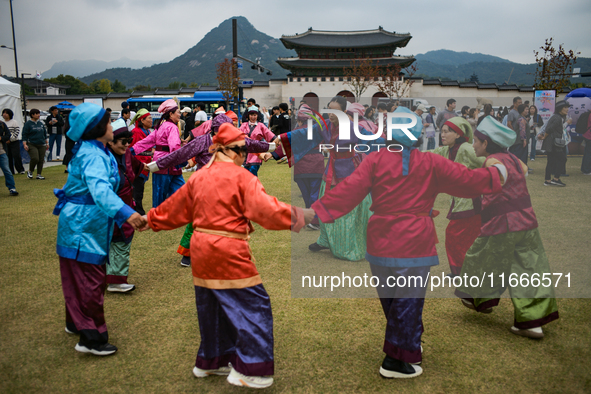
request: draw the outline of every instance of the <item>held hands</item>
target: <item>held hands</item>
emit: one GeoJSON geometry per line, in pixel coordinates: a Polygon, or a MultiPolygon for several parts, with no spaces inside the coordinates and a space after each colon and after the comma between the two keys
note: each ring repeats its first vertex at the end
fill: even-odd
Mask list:
{"type": "Polygon", "coordinates": [[[272,154],[268,152],[266,152],[262,154],[261,153],[260,158],[266,162],[270,159],[272,158],[272,154]]]}
{"type": "Polygon", "coordinates": [[[128,223],[136,230],[142,231],[147,227],[149,228],[146,215],[142,216],[139,213],[135,212],[127,219],[127,223],[128,223]]]}
{"type": "Polygon", "coordinates": [[[316,214],[314,210],[312,209],[303,209],[304,215],[305,225],[307,225],[311,223],[314,218],[316,214]]]}
{"type": "Polygon", "coordinates": [[[144,221],[145,219],[145,225],[137,230],[141,232],[144,231],[151,229],[150,228],[149,223],[147,219],[147,215],[144,215],[141,217],[144,221]]]}

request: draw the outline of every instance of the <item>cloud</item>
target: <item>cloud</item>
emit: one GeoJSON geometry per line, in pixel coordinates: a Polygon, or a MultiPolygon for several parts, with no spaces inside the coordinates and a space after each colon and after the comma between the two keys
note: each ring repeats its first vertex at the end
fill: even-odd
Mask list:
{"type": "MultiPolygon", "coordinates": [[[[408,2],[379,0],[353,7],[347,2],[330,0],[323,2],[303,0],[288,11],[265,1],[253,1],[246,6],[243,0],[226,0],[221,8],[206,3],[177,0],[55,0],[49,3],[32,0],[13,1],[20,72],[45,71],[58,61],[93,59],[111,61],[124,57],[141,60],[151,59],[160,62],[167,62],[181,55],[223,21],[239,13],[246,17],[258,30],[277,38],[284,34],[303,33],[310,27],[319,30],[359,30],[374,29],[381,25],[385,30],[411,33],[413,37],[408,46],[399,50],[398,54],[409,55],[440,49],[485,53],[524,63],[534,62],[533,50],[542,45],[545,38],[554,37],[556,43],[564,43],[566,47],[579,50],[584,57],[591,57],[590,29],[588,22],[591,12],[591,7],[587,0],[572,0],[567,3],[528,0],[519,2],[502,0],[492,3],[486,3],[464,0],[446,2],[417,0],[410,7],[408,2]]],[[[0,44],[12,46],[9,5],[7,0],[0,3],[0,44]]],[[[14,64],[13,51],[0,48],[0,62],[3,74],[13,74],[14,64]]]]}

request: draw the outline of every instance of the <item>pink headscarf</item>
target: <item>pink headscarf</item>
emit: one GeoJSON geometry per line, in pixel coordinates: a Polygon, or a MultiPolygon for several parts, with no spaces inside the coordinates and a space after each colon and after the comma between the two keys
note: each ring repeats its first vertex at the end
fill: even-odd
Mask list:
{"type": "Polygon", "coordinates": [[[297,113],[297,119],[302,121],[306,121],[312,117],[313,112],[311,108],[306,104],[303,104],[299,109],[297,113]]]}
{"type": "Polygon", "coordinates": [[[176,102],[172,99],[168,99],[162,103],[158,108],[158,112],[164,114],[168,112],[172,112],[177,110],[175,109],[178,109],[178,106],[176,102]]]}
{"type": "Polygon", "coordinates": [[[372,122],[367,120],[364,116],[365,112],[365,108],[362,104],[358,103],[351,103],[347,109],[347,113],[353,117],[353,114],[356,113],[358,114],[359,125],[368,131],[375,134],[378,128],[376,124],[372,122]]]}

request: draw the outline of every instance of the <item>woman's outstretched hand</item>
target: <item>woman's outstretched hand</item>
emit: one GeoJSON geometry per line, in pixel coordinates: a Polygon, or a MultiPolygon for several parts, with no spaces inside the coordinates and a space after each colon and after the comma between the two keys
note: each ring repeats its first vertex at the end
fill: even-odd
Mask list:
{"type": "Polygon", "coordinates": [[[143,216],[136,212],[130,216],[127,220],[127,222],[136,230],[143,231],[142,228],[143,230],[146,226],[149,228],[147,220],[147,218],[145,215],[143,216]]]}

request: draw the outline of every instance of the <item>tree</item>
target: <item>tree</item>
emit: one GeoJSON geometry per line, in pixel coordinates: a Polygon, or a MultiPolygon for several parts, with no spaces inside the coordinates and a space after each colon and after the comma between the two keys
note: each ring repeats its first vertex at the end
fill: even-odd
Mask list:
{"type": "Polygon", "coordinates": [[[187,84],[184,82],[174,81],[169,84],[167,88],[168,89],[176,90],[182,88],[187,87],[187,84]]]}
{"type": "Polygon", "coordinates": [[[65,75],[61,74],[56,77],[43,79],[44,81],[56,84],[70,86],[67,90],[67,94],[90,94],[94,93],[93,89],[79,79],[71,75],[65,75]]]}
{"type": "Polygon", "coordinates": [[[571,50],[566,51],[561,43],[556,50],[553,44],[553,38],[545,39],[545,44],[538,50],[534,50],[537,65],[535,73],[535,79],[534,88],[540,90],[555,90],[559,92],[565,87],[569,86],[572,72],[572,68],[580,52],[575,52],[571,50]]]}
{"type": "Polygon", "coordinates": [[[218,83],[218,88],[222,93],[224,100],[228,103],[232,102],[234,97],[238,97],[239,75],[239,71],[237,67],[237,63],[235,59],[231,59],[225,58],[224,61],[216,64],[217,79],[218,83]]]}
{"type": "Polygon", "coordinates": [[[94,90],[94,93],[99,93],[101,94],[108,93],[112,92],[111,84],[109,80],[107,79],[102,79],[100,80],[95,80],[91,83],[90,87],[94,90]]]}
{"type": "Polygon", "coordinates": [[[470,77],[469,81],[472,82],[480,83],[479,82],[479,81],[478,77],[476,73],[473,73],[470,77]]]}
{"type": "Polygon", "coordinates": [[[138,85],[133,88],[134,91],[149,91],[153,90],[151,86],[151,85],[138,85]]]}
{"type": "Polygon", "coordinates": [[[123,93],[127,92],[126,86],[116,79],[113,83],[111,87],[113,91],[119,93],[123,93]]]}
{"type": "Polygon", "coordinates": [[[411,87],[414,82],[411,78],[416,72],[418,68],[416,65],[412,65],[403,69],[399,64],[393,64],[380,69],[380,77],[375,84],[378,90],[379,91],[385,94],[390,98],[398,100],[403,97],[409,92],[411,87]],[[406,73],[406,77],[402,76],[406,73]]]}
{"type": "Polygon", "coordinates": [[[349,86],[357,101],[361,98],[362,94],[371,86],[375,83],[375,79],[379,74],[379,69],[376,63],[375,66],[370,58],[365,58],[361,59],[356,59],[352,61],[350,67],[345,67],[343,71],[345,79],[345,85],[349,86]]]}

